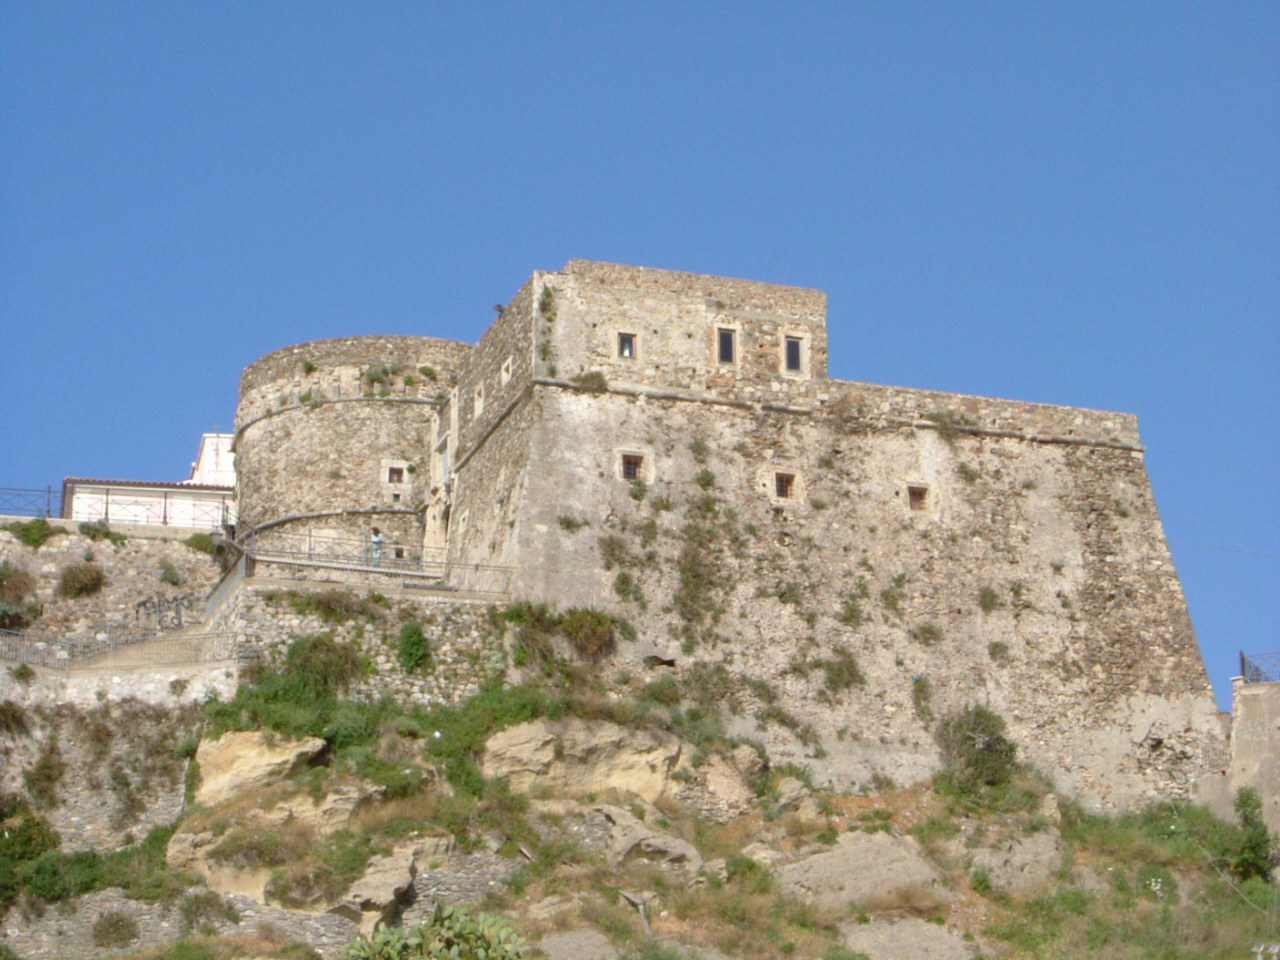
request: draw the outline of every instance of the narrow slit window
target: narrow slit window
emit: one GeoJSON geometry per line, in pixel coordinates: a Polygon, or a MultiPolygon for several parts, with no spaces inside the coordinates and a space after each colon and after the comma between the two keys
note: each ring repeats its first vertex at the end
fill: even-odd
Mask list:
{"type": "Polygon", "coordinates": [[[513,362],[512,358],[508,358],[501,367],[500,375],[502,385],[508,384],[512,376],[513,362]]]}
{"type": "Polygon", "coordinates": [[[775,473],[775,496],[782,499],[790,499],[794,496],[795,480],[795,475],[790,473],[775,473]]]}
{"type": "Polygon", "coordinates": [[[803,368],[803,342],[801,338],[795,337],[786,337],[784,346],[785,356],[785,369],[790,372],[801,372],[803,368]]]}
{"type": "Polygon", "coordinates": [[[642,478],[644,458],[639,455],[622,455],[622,475],[624,480],[638,480],[642,478]]]}
{"type": "Polygon", "coordinates": [[[718,361],[723,364],[736,364],[736,331],[732,329],[719,329],[718,334],[718,361]]]}
{"type": "Polygon", "coordinates": [[[475,390],[474,397],[473,418],[480,416],[484,408],[485,396],[484,388],[480,387],[475,390]]]}
{"type": "Polygon", "coordinates": [[[404,482],[404,468],[400,467],[390,467],[388,470],[387,483],[398,484],[404,482]]]}
{"type": "Polygon", "coordinates": [[[636,335],[627,333],[620,333],[618,336],[618,357],[625,359],[634,359],[636,356],[636,335]]]}
{"type": "Polygon", "coordinates": [[[923,512],[928,510],[928,488],[925,486],[914,486],[908,486],[908,500],[909,508],[913,511],[919,511],[923,512]]]}

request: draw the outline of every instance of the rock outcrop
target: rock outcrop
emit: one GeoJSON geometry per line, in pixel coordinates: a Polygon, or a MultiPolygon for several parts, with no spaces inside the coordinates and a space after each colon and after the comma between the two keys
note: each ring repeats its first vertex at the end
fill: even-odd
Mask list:
{"type": "Polygon", "coordinates": [[[562,795],[577,797],[613,789],[630,792],[652,802],[668,791],[671,775],[683,760],[682,742],[671,734],[656,730],[626,728],[604,721],[568,718],[556,721],[541,719],[515,726],[494,735],[487,741],[482,766],[487,778],[507,778],[513,791],[527,791],[535,782],[543,789],[562,795]]]}
{"type": "Polygon", "coordinates": [[[325,740],[313,737],[296,740],[279,737],[269,737],[260,732],[234,732],[201,743],[196,754],[201,774],[201,784],[196,795],[196,802],[209,806],[224,802],[235,796],[259,791],[277,783],[298,772],[326,748],[325,740]]]}

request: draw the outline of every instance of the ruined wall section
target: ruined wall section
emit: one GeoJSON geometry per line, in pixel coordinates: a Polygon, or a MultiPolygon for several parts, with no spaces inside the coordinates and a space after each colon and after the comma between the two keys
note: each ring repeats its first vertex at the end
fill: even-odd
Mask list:
{"type": "MultiPolygon", "coordinates": [[[[627,667],[648,675],[651,654],[674,662],[691,683],[707,682],[697,663],[721,663],[727,671],[725,701],[738,703],[743,735],[765,736],[774,755],[796,758],[835,783],[868,783],[877,772],[901,783],[924,778],[937,766],[931,731],[938,718],[969,703],[986,703],[1006,717],[1025,757],[1053,773],[1064,789],[1109,805],[1186,791],[1220,738],[1214,702],[1155,508],[1140,451],[1108,445],[1030,440],[972,426],[953,430],[926,419],[923,427],[840,411],[718,405],[545,386],[538,389],[543,415],[532,447],[520,553],[546,561],[521,570],[516,593],[559,605],[606,606],[636,625],[640,640],[618,651],[627,667]],[[652,467],[642,486],[622,479],[617,462],[625,449],[640,452],[652,467]],[[786,497],[779,494],[778,473],[793,478],[786,497]]],[[[1131,419],[1099,414],[1090,428],[1136,440],[1131,419]]],[[[1074,423],[1079,412],[1031,408],[1021,418],[1074,423]]],[[[980,406],[972,415],[1008,425],[1016,411],[980,406]]],[[[913,399],[930,407],[941,395],[913,399]]]]}
{"type": "Polygon", "coordinates": [[[585,373],[602,373],[609,383],[642,389],[756,401],[823,395],[827,373],[826,296],[817,290],[573,260],[561,274],[547,274],[543,281],[554,291],[556,323],[538,326],[546,345],[540,344],[539,376],[569,381],[585,373]],[[800,340],[802,370],[792,373],[784,369],[785,341],[788,336],[800,340]],[[717,337],[722,329],[733,334],[733,362],[720,363],[717,337]],[[621,355],[619,336],[632,337],[633,356],[621,355]]]}

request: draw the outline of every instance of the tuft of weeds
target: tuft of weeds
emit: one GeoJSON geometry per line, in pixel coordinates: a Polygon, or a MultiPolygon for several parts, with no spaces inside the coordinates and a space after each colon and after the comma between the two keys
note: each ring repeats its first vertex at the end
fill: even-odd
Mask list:
{"type": "Polygon", "coordinates": [[[105,572],[98,565],[88,562],[70,564],[61,571],[57,591],[58,595],[67,598],[81,598],[93,595],[100,591],[106,584],[105,572]]]}
{"type": "Polygon", "coordinates": [[[927,646],[932,646],[940,643],[943,639],[943,631],[936,623],[928,622],[911,630],[910,635],[913,639],[927,646]]]}
{"type": "Polygon", "coordinates": [[[988,585],[982,587],[979,593],[978,602],[980,609],[985,613],[990,613],[1001,607],[1002,603],[998,593],[993,586],[988,585]]]}
{"type": "Polygon", "coordinates": [[[67,531],[49,524],[47,519],[40,517],[30,521],[10,523],[1,528],[15,536],[21,543],[33,549],[38,549],[53,536],[65,535],[67,531]]]}
{"type": "Polygon", "coordinates": [[[608,382],[606,377],[601,371],[588,371],[576,375],[571,378],[571,382],[585,391],[593,393],[603,393],[608,391],[608,382]]]}

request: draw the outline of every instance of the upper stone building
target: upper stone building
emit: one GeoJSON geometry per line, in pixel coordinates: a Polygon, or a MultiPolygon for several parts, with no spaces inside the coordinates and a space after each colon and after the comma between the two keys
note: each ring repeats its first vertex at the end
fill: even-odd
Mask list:
{"type": "Polygon", "coordinates": [[[771,738],[774,755],[791,753],[833,780],[866,780],[874,772],[904,783],[927,775],[937,761],[929,726],[946,711],[979,701],[1002,713],[1028,759],[1053,772],[1065,789],[1106,804],[1190,790],[1195,780],[1225,765],[1224,742],[1213,696],[1153,498],[1135,416],[838,381],[827,377],[826,296],[814,290],[574,260],[561,273],[535,273],[475,346],[420,337],[366,337],[301,344],[266,356],[243,373],[235,446],[241,538],[291,551],[366,549],[373,565],[437,566],[453,585],[559,606],[606,608],[629,624],[616,657],[633,669],[660,662],[688,672],[714,700],[743,710],[740,733],[771,738]]]}

